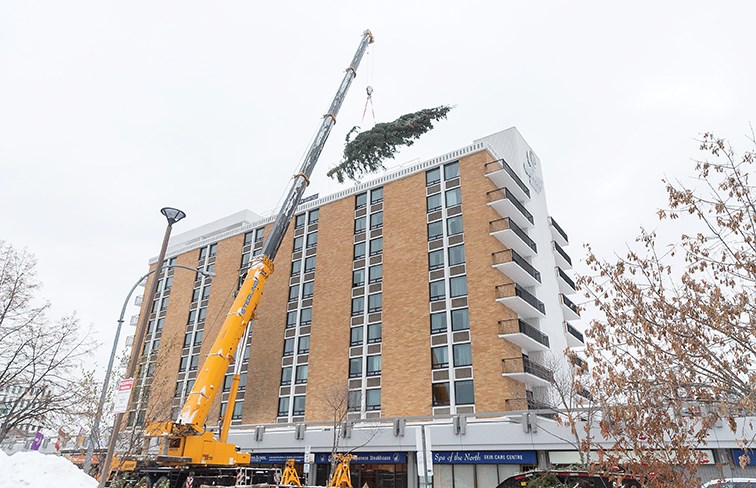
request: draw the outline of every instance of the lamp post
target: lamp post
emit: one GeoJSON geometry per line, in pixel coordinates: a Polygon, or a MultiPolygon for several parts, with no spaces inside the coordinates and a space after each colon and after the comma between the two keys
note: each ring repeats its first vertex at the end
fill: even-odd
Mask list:
{"type": "MultiPolygon", "coordinates": [[[[148,307],[148,312],[143,314],[137,326],[134,341],[132,348],[132,352],[125,375],[125,379],[133,376],[137,366],[142,342],[143,342],[150,313],[148,307]]],[[[184,212],[175,208],[167,207],[161,209],[161,213],[166,217],[168,223],[165,232],[164,237],[158,257],[156,266],[156,270],[161,270],[165,256],[173,224],[183,219],[186,215],[184,212]]],[[[123,418],[123,413],[116,414],[106,456],[102,465],[99,488],[103,488],[107,480],[109,474],[111,462],[117,440],[119,428],[123,418]]],[[[157,290],[158,281],[157,276],[152,281],[149,291],[146,296],[152,301],[157,290]]],[[[104,389],[101,396],[105,394],[104,389]]],[[[113,359],[111,355],[111,364],[113,359]]]]}

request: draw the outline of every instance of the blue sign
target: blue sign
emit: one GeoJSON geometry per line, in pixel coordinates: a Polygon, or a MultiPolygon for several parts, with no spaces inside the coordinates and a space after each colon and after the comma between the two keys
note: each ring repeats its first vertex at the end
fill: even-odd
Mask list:
{"type": "Polygon", "coordinates": [[[317,193],[312,195],[301,199],[299,203],[300,203],[300,205],[308,202],[316,200],[319,198],[319,194],[317,193]]]}
{"type": "Polygon", "coordinates": [[[749,459],[747,465],[752,466],[756,465],[756,450],[750,450],[748,453],[743,450],[739,449],[733,449],[732,451],[733,461],[736,467],[740,465],[740,456],[746,455],[749,459]]]}
{"type": "MultiPolygon", "coordinates": [[[[407,454],[398,452],[369,452],[367,453],[357,453],[353,455],[357,456],[350,463],[365,464],[407,464],[407,454]]],[[[329,464],[330,453],[319,453],[314,456],[317,464],[329,464]]]]}
{"type": "Polygon", "coordinates": [[[252,453],[250,456],[250,463],[261,464],[265,463],[276,464],[284,464],[289,459],[293,459],[297,462],[302,463],[304,460],[304,455],[301,453],[252,453]]]}
{"type": "Polygon", "coordinates": [[[518,464],[533,465],[537,464],[537,457],[535,451],[433,451],[433,464],[518,464]]]}

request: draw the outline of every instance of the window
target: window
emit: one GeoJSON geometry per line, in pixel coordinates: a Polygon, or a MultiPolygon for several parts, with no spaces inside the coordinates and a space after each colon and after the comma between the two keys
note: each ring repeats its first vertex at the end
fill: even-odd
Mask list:
{"type": "Polygon", "coordinates": [[[183,346],[184,347],[189,347],[192,341],[191,339],[192,335],[192,333],[191,332],[187,332],[185,335],[183,346]]]}
{"type": "Polygon", "coordinates": [[[207,307],[203,307],[198,310],[198,323],[202,323],[205,321],[207,314],[207,307]]]}
{"type": "Polygon", "coordinates": [[[310,256],[305,259],[304,270],[306,274],[315,270],[316,262],[316,256],[310,256]]]}
{"type": "Polygon", "coordinates": [[[311,324],[312,320],[312,308],[308,307],[309,308],[303,308],[300,313],[300,325],[307,325],[311,324]]]}
{"type": "Polygon", "coordinates": [[[171,275],[166,278],[164,285],[164,291],[170,290],[172,286],[173,278],[173,276],[171,275]]]}
{"type": "Polygon", "coordinates": [[[353,271],[353,278],[352,285],[353,287],[362,286],[365,284],[365,271],[364,267],[359,269],[353,271]]]}
{"type": "Polygon", "coordinates": [[[448,382],[442,383],[436,383],[432,385],[433,402],[433,406],[446,406],[450,405],[450,386],[448,382]]]}
{"type": "Polygon", "coordinates": [[[309,352],[310,348],[310,335],[300,336],[298,343],[299,341],[298,348],[298,354],[306,354],[309,352]]]}
{"type": "Polygon", "coordinates": [[[299,228],[304,226],[305,224],[305,216],[304,214],[300,214],[295,217],[295,228],[299,228]]]}
{"type": "Polygon", "coordinates": [[[366,206],[367,204],[367,193],[363,193],[355,196],[355,208],[358,209],[366,206]]]}
{"type": "Polygon", "coordinates": [[[378,189],[373,189],[371,192],[371,204],[379,203],[379,202],[383,201],[383,188],[376,188],[378,189]]]}
{"type": "Polygon", "coordinates": [[[202,300],[206,300],[209,299],[211,289],[211,285],[209,284],[207,285],[205,285],[202,290],[202,300]]]}
{"type": "Polygon", "coordinates": [[[316,246],[317,244],[318,237],[318,233],[316,232],[312,232],[307,235],[307,248],[311,248],[316,246]]]}
{"type": "Polygon", "coordinates": [[[365,257],[366,249],[366,245],[363,241],[354,245],[354,258],[355,260],[359,259],[363,259],[365,257]]]}
{"type": "Polygon", "coordinates": [[[208,249],[207,247],[204,247],[200,249],[199,256],[199,261],[203,261],[206,258],[208,249]]]}
{"type": "Polygon", "coordinates": [[[431,241],[436,239],[443,238],[443,221],[437,221],[427,224],[428,234],[428,240],[431,241]]]}
{"type": "MultiPolygon", "coordinates": [[[[176,387],[174,395],[175,398],[181,397],[181,396],[183,392],[183,382],[179,381],[176,383],[176,387]]],[[[224,386],[224,391],[226,391],[225,388],[224,386]]]]}
{"type": "Polygon", "coordinates": [[[471,350],[470,343],[466,343],[464,344],[457,344],[453,345],[453,353],[454,365],[455,367],[466,366],[472,366],[471,350]]]}
{"type": "Polygon", "coordinates": [[[302,250],[304,242],[304,238],[301,236],[297,237],[295,237],[294,240],[293,251],[296,252],[302,250]]]}
{"type": "Polygon", "coordinates": [[[308,281],[310,282],[305,282],[302,286],[302,297],[303,299],[312,297],[314,293],[314,281],[308,281]]]}
{"type": "Polygon", "coordinates": [[[464,308],[464,309],[451,310],[451,317],[452,329],[453,331],[462,330],[466,330],[470,328],[469,323],[468,313],[468,309],[464,308]]]}
{"type": "Polygon", "coordinates": [[[366,391],[366,410],[380,410],[381,404],[381,389],[370,389],[366,391]]]}
{"type": "Polygon", "coordinates": [[[309,224],[313,224],[318,222],[319,220],[319,209],[314,209],[309,212],[309,224]]]}
{"type": "Polygon", "coordinates": [[[443,279],[438,281],[430,282],[429,286],[430,292],[430,300],[433,301],[441,300],[445,299],[445,283],[443,279]]]}
{"type": "Polygon", "coordinates": [[[183,356],[180,360],[179,369],[180,372],[186,371],[188,363],[188,358],[187,356],[183,356]]]}
{"type": "Polygon", "coordinates": [[[294,338],[287,338],[284,342],[284,348],[283,355],[285,356],[289,356],[294,354],[294,338]]]}
{"type": "Polygon", "coordinates": [[[370,228],[373,229],[379,228],[383,226],[383,212],[378,212],[370,215],[370,228]]]}
{"type": "Polygon", "coordinates": [[[302,384],[307,382],[308,369],[308,365],[298,365],[296,371],[296,376],[295,383],[298,384],[302,384]]]}
{"type": "Polygon", "coordinates": [[[454,162],[444,166],[444,175],[445,181],[459,176],[459,162],[454,162]]]}
{"type": "Polygon", "coordinates": [[[426,172],[426,185],[428,186],[439,183],[440,181],[440,168],[435,168],[426,172]]]}
{"type": "Polygon", "coordinates": [[[251,257],[252,256],[248,253],[244,253],[242,256],[242,259],[240,267],[244,268],[246,266],[249,264],[251,257]]]}
{"type": "Polygon", "coordinates": [[[293,404],[293,415],[304,415],[305,411],[305,396],[295,396],[293,404]]]}
{"type": "Polygon", "coordinates": [[[432,270],[444,267],[444,253],[442,249],[429,252],[428,257],[429,265],[429,269],[432,270]]]}
{"type": "Polygon", "coordinates": [[[357,357],[355,358],[350,358],[349,363],[349,377],[360,377],[362,374],[362,357],[357,357]]]}
{"type": "Polygon", "coordinates": [[[348,396],[348,410],[355,410],[359,411],[361,408],[361,390],[352,390],[354,391],[349,391],[348,396]]]}
{"type": "Polygon", "coordinates": [[[474,404],[474,399],[473,380],[466,380],[464,381],[459,381],[455,382],[455,404],[460,405],[474,404]]]}
{"type": "Polygon", "coordinates": [[[264,238],[264,228],[259,228],[255,230],[255,242],[262,242],[264,238]]]}
{"type": "Polygon", "coordinates": [[[369,343],[381,342],[382,336],[382,323],[375,323],[367,325],[367,331],[368,335],[367,339],[369,343]]]}
{"type": "Polygon", "coordinates": [[[355,219],[354,228],[354,233],[357,234],[365,232],[366,228],[366,217],[362,217],[355,219]]]}
{"type": "Polygon", "coordinates": [[[371,313],[381,311],[382,307],[382,294],[378,293],[379,294],[373,294],[368,296],[368,312],[371,313]]]}
{"type": "Polygon", "coordinates": [[[238,420],[242,418],[243,402],[241,402],[237,400],[237,401],[234,405],[234,407],[232,415],[232,419],[234,420],[238,420]]]}
{"type": "Polygon", "coordinates": [[[190,301],[195,302],[197,302],[199,299],[200,298],[201,290],[200,288],[195,288],[193,291],[192,300],[190,301]]]}
{"type": "Polygon", "coordinates": [[[296,260],[292,262],[291,272],[291,276],[295,276],[299,274],[301,270],[301,264],[302,264],[301,260],[296,260]]]}
{"type": "Polygon", "coordinates": [[[447,219],[447,234],[450,236],[463,233],[463,229],[462,216],[458,215],[458,216],[451,217],[447,219]]]}
{"type": "Polygon", "coordinates": [[[169,298],[168,296],[167,296],[162,299],[160,309],[162,311],[166,310],[168,306],[169,298]]]}
{"type": "Polygon", "coordinates": [[[250,244],[253,242],[254,238],[254,232],[249,232],[245,234],[244,239],[244,244],[245,246],[250,244]]]}
{"type": "Polygon", "coordinates": [[[428,213],[436,211],[442,209],[442,202],[441,193],[428,196],[426,200],[427,208],[428,213]]]}
{"type": "Polygon", "coordinates": [[[189,367],[189,371],[194,371],[198,368],[199,355],[195,355],[191,357],[191,359],[189,367]]]}
{"type": "Polygon", "coordinates": [[[230,391],[233,378],[233,375],[229,375],[227,374],[224,378],[223,387],[223,391],[226,392],[230,391]]]}
{"type": "Polygon", "coordinates": [[[383,241],[382,237],[381,237],[374,239],[370,240],[370,255],[372,256],[381,253],[383,249],[383,241]]]}
{"type": "Polygon", "coordinates": [[[211,257],[216,255],[217,251],[217,243],[215,243],[209,246],[209,256],[211,257]]]}
{"type": "Polygon", "coordinates": [[[382,281],[382,265],[376,265],[369,268],[369,283],[374,283],[382,281]]]}
{"type": "Polygon", "coordinates": [[[284,367],[283,369],[282,367],[281,380],[281,385],[290,385],[292,380],[292,367],[284,367]]]}
{"type": "Polygon", "coordinates": [[[352,314],[353,316],[357,315],[361,315],[364,311],[364,301],[363,297],[356,297],[352,299],[352,308],[351,306],[352,314]]]}
{"type": "Polygon", "coordinates": [[[290,398],[287,396],[288,397],[283,397],[279,398],[278,411],[278,416],[288,416],[290,398]]]}
{"type": "Polygon", "coordinates": [[[156,331],[159,332],[163,330],[165,319],[164,317],[159,317],[156,324],[156,331]]]}
{"type": "Polygon", "coordinates": [[[437,369],[444,368],[448,366],[448,347],[444,345],[445,346],[435,347],[431,348],[432,364],[432,369],[437,369]]]}
{"type": "Polygon", "coordinates": [[[242,362],[248,362],[250,355],[251,350],[251,346],[249,345],[247,345],[244,351],[242,362]]]}
{"type": "Polygon", "coordinates": [[[458,246],[450,247],[448,250],[449,262],[449,266],[452,266],[463,263],[465,262],[464,245],[460,245],[458,246]]]}
{"type": "Polygon", "coordinates": [[[460,276],[456,277],[450,278],[450,297],[457,297],[467,295],[467,287],[466,276],[460,276]]]}
{"type": "Polygon", "coordinates": [[[296,326],[297,320],[297,312],[295,311],[291,311],[287,313],[286,329],[287,328],[291,328],[296,326]]]}
{"type": "Polygon", "coordinates": [[[461,197],[461,192],[460,188],[453,188],[455,189],[447,190],[445,193],[446,207],[448,208],[462,204],[461,197]]]}
{"type": "Polygon", "coordinates": [[[294,286],[290,286],[289,295],[289,301],[295,301],[298,299],[299,295],[299,285],[292,285],[294,286]]]}
{"type": "Polygon", "coordinates": [[[431,334],[443,332],[447,331],[447,321],[445,312],[431,314],[430,318],[431,328],[431,334]]]}
{"type": "Polygon", "coordinates": [[[243,390],[246,389],[247,381],[247,371],[240,373],[239,385],[238,386],[239,390],[243,390]]]}
{"type": "Polygon", "coordinates": [[[376,355],[372,356],[367,356],[367,366],[366,371],[368,376],[375,376],[381,374],[381,355],[376,355]]]}
{"type": "Polygon", "coordinates": [[[362,344],[363,340],[363,327],[361,326],[351,328],[350,337],[350,345],[353,346],[362,344]]]}
{"type": "Polygon", "coordinates": [[[197,346],[201,345],[203,336],[203,330],[197,330],[195,334],[194,339],[193,346],[197,346]]]}

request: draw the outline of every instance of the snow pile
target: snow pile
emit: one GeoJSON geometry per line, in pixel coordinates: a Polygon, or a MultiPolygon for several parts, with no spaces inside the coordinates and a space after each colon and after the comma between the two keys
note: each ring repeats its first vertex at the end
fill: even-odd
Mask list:
{"type": "Polygon", "coordinates": [[[2,479],[2,486],[32,488],[93,488],[97,486],[97,481],[86,474],[68,460],[60,456],[42,454],[36,451],[24,452],[19,452],[9,456],[0,451],[0,479],[2,479]]]}

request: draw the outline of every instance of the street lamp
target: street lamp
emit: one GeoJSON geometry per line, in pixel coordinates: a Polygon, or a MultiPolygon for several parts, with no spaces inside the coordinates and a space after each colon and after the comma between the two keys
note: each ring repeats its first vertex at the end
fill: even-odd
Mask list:
{"type": "MultiPolygon", "coordinates": [[[[157,259],[156,270],[161,270],[163,264],[173,224],[183,219],[186,215],[183,211],[170,207],[163,207],[160,212],[166,217],[168,224],[165,231],[164,237],[159,254],[157,259]]],[[[134,339],[134,343],[137,347],[132,347],[132,352],[124,378],[132,378],[138,363],[138,359],[140,352],[140,346],[144,339],[146,328],[150,313],[143,313],[137,327],[134,339]]],[[[101,471],[101,477],[99,483],[99,488],[104,488],[109,473],[111,461],[114,452],[119,428],[123,418],[123,413],[116,414],[106,456],[101,471]]],[[[146,295],[151,301],[157,291],[158,279],[153,279],[149,291],[146,295]]],[[[115,356],[111,355],[111,365],[115,356]]],[[[104,389],[100,397],[106,393],[104,389]]]]}

